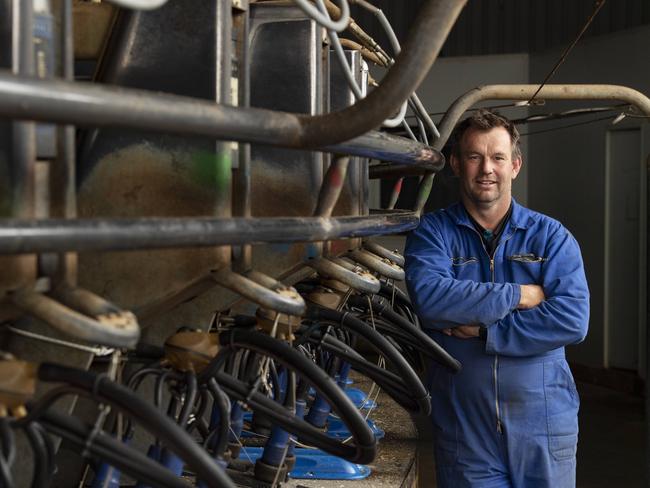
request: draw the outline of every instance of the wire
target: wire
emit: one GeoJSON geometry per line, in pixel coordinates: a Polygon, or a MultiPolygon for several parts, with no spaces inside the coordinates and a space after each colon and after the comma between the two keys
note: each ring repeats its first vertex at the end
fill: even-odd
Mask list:
{"type": "Polygon", "coordinates": [[[604,4],[606,0],[597,0],[594,10],[579,33],[574,40],[564,51],[561,56],[552,69],[547,75],[534,94],[528,101],[527,106],[531,103],[549,80],[555,73],[563,63],[578,42],[586,31],[604,4]]]}
{"type": "Polygon", "coordinates": [[[325,12],[320,11],[308,0],[294,0],[298,7],[307,15],[317,23],[329,30],[341,32],[347,28],[350,21],[350,8],[347,0],[340,0],[341,8],[340,6],[341,11],[339,19],[335,21],[325,12]]]}
{"type": "Polygon", "coordinates": [[[103,346],[88,346],[40,334],[28,331],[14,327],[8,324],[5,324],[5,328],[18,335],[21,335],[33,339],[54,344],[61,346],[75,349],[91,353],[97,356],[107,356],[113,353],[116,349],[103,346]]]}
{"type": "Polygon", "coordinates": [[[583,122],[565,125],[560,127],[556,127],[542,130],[520,134],[521,137],[526,136],[561,130],[568,128],[580,126],[595,123],[601,121],[615,119],[619,115],[609,115],[611,116],[602,117],[583,122]]]}

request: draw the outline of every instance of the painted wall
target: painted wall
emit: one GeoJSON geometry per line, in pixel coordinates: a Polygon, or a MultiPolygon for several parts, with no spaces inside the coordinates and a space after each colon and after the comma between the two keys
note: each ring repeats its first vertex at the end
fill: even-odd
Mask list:
{"type": "MultiPolygon", "coordinates": [[[[605,274],[605,198],[606,132],[611,129],[641,126],[643,119],[629,119],[613,128],[610,120],[556,130],[552,129],[602,117],[602,113],[591,116],[546,123],[529,124],[529,132],[550,131],[527,136],[529,153],[528,194],[529,206],[557,218],[569,228],[581,244],[591,293],[591,310],[590,331],[585,343],[569,349],[570,360],[594,366],[603,366],[605,342],[603,303],[607,284],[605,274]]],[[[556,83],[602,83],[626,85],[650,95],[650,66],[647,61],[646,48],[650,43],[650,28],[645,26],[627,31],[581,41],[551,80],[556,83]]],[[[536,82],[543,79],[561,55],[561,49],[530,55],[530,80],[536,82]]],[[[572,103],[549,102],[541,111],[552,112],[584,106],[606,106],[617,102],[602,101],[598,102],[572,103]]],[[[637,292],[634,284],[628,284],[631,293],[637,292]]]]}

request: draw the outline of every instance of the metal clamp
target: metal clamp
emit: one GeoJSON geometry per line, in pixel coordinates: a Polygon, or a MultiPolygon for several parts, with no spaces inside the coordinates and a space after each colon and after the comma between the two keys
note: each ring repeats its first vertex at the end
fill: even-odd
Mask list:
{"type": "Polygon", "coordinates": [[[391,251],[388,249],[372,241],[364,240],[362,244],[363,248],[381,257],[389,260],[401,267],[403,267],[405,263],[404,256],[395,251],[391,251]]]}
{"type": "Polygon", "coordinates": [[[304,314],[306,307],[304,300],[293,287],[287,286],[262,273],[255,271],[250,271],[247,277],[226,268],[211,272],[212,279],[218,284],[235,292],[265,308],[290,315],[300,316],[304,314]]]}
{"type": "Polygon", "coordinates": [[[351,259],[365,266],[371,271],[375,272],[390,279],[401,281],[405,279],[405,274],[403,268],[385,258],[376,255],[366,250],[357,249],[349,252],[348,255],[351,259]]]}
{"type": "Polygon", "coordinates": [[[315,258],[307,261],[305,264],[317,271],[321,275],[338,280],[356,290],[364,293],[375,294],[379,292],[381,285],[378,279],[371,274],[350,263],[338,258],[315,258]]]}
{"type": "Polygon", "coordinates": [[[129,311],[122,310],[113,304],[86,290],[65,285],[54,292],[59,301],[27,288],[18,290],[9,295],[14,304],[26,313],[43,321],[58,330],[68,335],[84,342],[122,348],[134,348],[140,338],[140,329],[135,315],[129,311]]]}

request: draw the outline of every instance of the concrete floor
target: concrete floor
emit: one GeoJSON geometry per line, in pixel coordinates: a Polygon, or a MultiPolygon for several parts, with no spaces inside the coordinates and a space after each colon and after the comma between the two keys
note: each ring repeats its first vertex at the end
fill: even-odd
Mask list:
{"type": "Polygon", "coordinates": [[[644,402],[641,398],[602,387],[584,383],[578,383],[578,389],[581,397],[580,428],[578,455],[577,486],[581,488],[608,488],[619,487],[632,488],[649,486],[644,473],[646,447],[645,442],[644,402]]]}

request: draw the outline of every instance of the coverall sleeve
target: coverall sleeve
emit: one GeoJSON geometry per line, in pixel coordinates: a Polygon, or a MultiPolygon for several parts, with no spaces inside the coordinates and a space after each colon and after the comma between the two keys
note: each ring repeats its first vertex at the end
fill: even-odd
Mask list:
{"type": "Polygon", "coordinates": [[[426,328],[442,329],[462,324],[490,324],[503,318],[518,305],[520,298],[520,285],[509,283],[485,283],[469,280],[457,280],[452,269],[452,260],[443,236],[436,227],[435,221],[425,220],[428,216],[424,217],[419,227],[408,236],[405,251],[405,270],[407,287],[417,313],[426,328]]]}
{"type": "Polygon", "coordinates": [[[589,293],[580,250],[577,242],[567,230],[561,227],[550,237],[547,249],[547,259],[542,268],[542,286],[546,297],[545,301],[536,307],[526,310],[516,310],[487,327],[486,352],[512,356],[527,356],[543,353],[567,345],[581,342],[587,334],[589,315],[589,293]]]}

